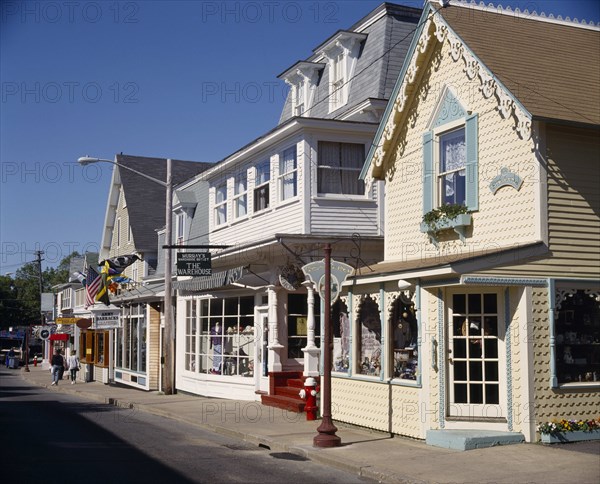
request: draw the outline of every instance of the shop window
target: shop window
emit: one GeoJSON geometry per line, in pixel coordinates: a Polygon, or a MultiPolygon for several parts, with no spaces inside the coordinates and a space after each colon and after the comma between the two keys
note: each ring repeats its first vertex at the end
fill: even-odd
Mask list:
{"type": "Polygon", "coordinates": [[[198,368],[196,363],[197,353],[197,306],[197,300],[188,300],[186,303],[186,315],[185,319],[186,323],[185,350],[185,369],[188,371],[196,372],[198,368]]]}
{"type": "MultiPolygon", "coordinates": [[[[288,305],[287,309],[288,329],[288,358],[295,358],[300,359],[305,357],[302,348],[307,346],[308,305],[306,294],[288,294],[288,305]]],[[[315,324],[315,345],[320,348],[320,298],[316,297],[314,310],[315,324]]]]}
{"type": "Polygon", "coordinates": [[[82,363],[91,364],[95,363],[95,333],[92,331],[85,331],[80,334],[79,346],[80,360],[82,363]]]}
{"type": "Polygon", "coordinates": [[[346,373],[348,373],[349,369],[350,344],[351,340],[350,329],[350,323],[347,305],[338,299],[332,307],[331,316],[333,331],[333,364],[332,371],[346,373]]]}
{"type": "Polygon", "coordinates": [[[361,301],[359,309],[358,318],[359,349],[359,357],[357,373],[365,375],[379,376],[381,371],[381,327],[380,310],[378,304],[369,296],[365,296],[361,301]]]}
{"type": "Polygon", "coordinates": [[[146,358],[147,344],[146,340],[147,326],[145,315],[146,306],[143,304],[134,304],[123,308],[123,328],[116,331],[116,336],[117,340],[116,347],[116,361],[117,367],[133,371],[145,372],[147,365],[146,358]]]}
{"type": "Polygon", "coordinates": [[[404,293],[401,293],[393,304],[389,322],[391,327],[390,338],[391,353],[393,357],[390,362],[391,365],[390,372],[393,378],[397,378],[409,380],[416,380],[418,371],[418,348],[417,344],[418,336],[418,326],[413,303],[404,293]]]}
{"type": "Polygon", "coordinates": [[[96,366],[104,367],[108,367],[109,359],[109,333],[105,331],[95,333],[94,362],[96,366]]]}
{"type": "Polygon", "coordinates": [[[555,326],[556,356],[556,374],[559,384],[600,381],[600,292],[588,290],[558,289],[555,326]]]}
{"type": "Polygon", "coordinates": [[[197,350],[192,348],[191,339],[189,350],[189,370],[211,375],[250,377],[254,375],[254,296],[243,297],[203,299],[199,301],[199,310],[195,309],[194,302],[186,306],[186,323],[192,332],[197,327],[197,350]],[[197,369],[191,370],[193,361],[197,369]]]}

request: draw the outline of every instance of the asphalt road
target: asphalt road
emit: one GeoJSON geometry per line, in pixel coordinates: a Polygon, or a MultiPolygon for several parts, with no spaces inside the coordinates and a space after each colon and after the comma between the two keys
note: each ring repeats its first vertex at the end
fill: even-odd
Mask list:
{"type": "Polygon", "coordinates": [[[135,483],[255,483],[341,483],[345,484],[375,482],[306,460],[291,454],[279,453],[169,419],[144,413],[103,404],[93,403],[71,395],[57,393],[33,386],[19,378],[17,372],[1,368],[0,373],[0,433],[2,440],[0,482],[13,484],[22,483],[135,483]]]}

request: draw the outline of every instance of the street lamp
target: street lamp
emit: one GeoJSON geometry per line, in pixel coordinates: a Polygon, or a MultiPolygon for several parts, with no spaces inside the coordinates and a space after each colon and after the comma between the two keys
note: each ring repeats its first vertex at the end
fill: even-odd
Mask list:
{"type": "MultiPolygon", "coordinates": [[[[173,312],[172,303],[172,267],[171,250],[167,247],[165,247],[164,258],[165,287],[164,306],[164,314],[165,336],[163,343],[164,367],[163,382],[163,392],[168,395],[174,394],[174,369],[175,361],[174,354],[175,340],[174,327],[172,319],[173,312]]],[[[120,164],[116,161],[85,156],[78,159],[78,163],[83,166],[98,162],[107,162],[134,173],[160,185],[166,188],[166,241],[165,246],[168,246],[172,240],[172,210],[173,206],[172,193],[172,159],[166,159],[167,169],[166,182],[143,173],[127,166],[120,164]]]]}

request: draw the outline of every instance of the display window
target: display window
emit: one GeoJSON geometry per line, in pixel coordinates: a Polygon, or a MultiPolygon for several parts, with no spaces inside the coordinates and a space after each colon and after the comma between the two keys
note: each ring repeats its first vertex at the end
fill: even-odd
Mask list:
{"type": "Polygon", "coordinates": [[[185,370],[192,372],[214,375],[248,377],[254,376],[254,296],[245,297],[217,298],[194,299],[186,302],[185,329],[185,370]]]}
{"type": "Polygon", "coordinates": [[[350,346],[351,342],[349,314],[347,306],[342,300],[337,300],[332,307],[331,318],[333,329],[333,356],[332,371],[348,374],[349,368],[350,346]]]}
{"type": "Polygon", "coordinates": [[[80,362],[88,364],[95,364],[95,332],[90,330],[91,331],[83,331],[80,335],[79,344],[80,362]]]}
{"type": "Polygon", "coordinates": [[[393,356],[390,360],[390,374],[394,378],[409,380],[416,380],[418,373],[418,325],[413,302],[402,292],[396,299],[393,304],[389,321],[391,328],[390,349],[393,356]]]}
{"type": "Polygon", "coordinates": [[[358,367],[356,370],[358,374],[373,376],[379,376],[381,371],[381,357],[382,347],[381,345],[382,337],[380,313],[380,309],[376,301],[369,295],[361,298],[358,315],[359,354],[360,358],[357,363],[358,367]]]}
{"type": "Polygon", "coordinates": [[[137,372],[145,372],[147,365],[147,329],[146,304],[132,304],[123,308],[122,319],[123,323],[123,327],[115,330],[115,353],[116,367],[137,372]]]}
{"type": "Polygon", "coordinates": [[[591,290],[562,288],[557,291],[557,305],[555,315],[555,337],[556,349],[555,353],[556,373],[559,384],[566,384],[584,382],[600,382],[600,292],[591,290]]]}
{"type": "MultiPolygon", "coordinates": [[[[301,349],[306,347],[308,339],[308,304],[306,294],[288,294],[287,316],[288,330],[288,358],[300,359],[304,358],[304,353],[301,349]]],[[[314,315],[315,321],[315,345],[320,348],[320,298],[315,297],[314,315]]]]}

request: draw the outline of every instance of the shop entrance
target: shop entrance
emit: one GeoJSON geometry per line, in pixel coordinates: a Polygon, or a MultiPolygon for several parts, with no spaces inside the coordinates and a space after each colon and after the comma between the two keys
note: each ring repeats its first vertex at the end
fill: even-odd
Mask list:
{"type": "Polygon", "coordinates": [[[503,338],[505,325],[499,307],[499,294],[495,292],[476,293],[451,293],[448,298],[449,341],[448,346],[448,386],[449,400],[448,416],[460,418],[506,418],[505,399],[505,379],[501,377],[505,364],[503,338]]]}
{"type": "Polygon", "coordinates": [[[269,388],[268,369],[268,307],[257,308],[257,316],[255,319],[255,353],[254,363],[255,387],[256,391],[268,393],[269,388]]]}

